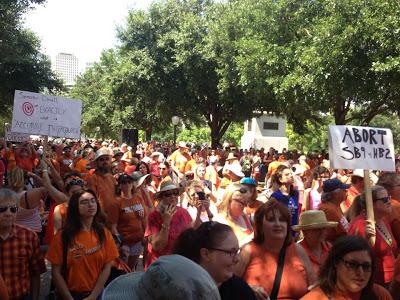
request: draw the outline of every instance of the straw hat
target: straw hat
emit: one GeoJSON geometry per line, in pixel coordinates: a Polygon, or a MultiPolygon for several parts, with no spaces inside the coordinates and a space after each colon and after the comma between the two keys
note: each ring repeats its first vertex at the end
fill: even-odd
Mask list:
{"type": "Polygon", "coordinates": [[[231,152],[227,155],[229,156],[225,159],[228,161],[231,160],[235,160],[239,158],[235,157],[233,152],[231,152]]]}
{"type": "Polygon", "coordinates": [[[327,221],[326,216],[324,212],[319,210],[311,210],[303,212],[300,216],[300,218],[299,225],[295,225],[291,227],[295,231],[306,230],[315,229],[330,228],[338,226],[338,222],[327,221]]]}
{"type": "Polygon", "coordinates": [[[166,182],[162,182],[157,193],[154,194],[154,197],[157,198],[161,195],[161,193],[168,191],[175,190],[179,190],[177,191],[182,192],[183,190],[182,188],[178,187],[171,181],[164,181],[166,182]]]}
{"type": "Polygon", "coordinates": [[[148,176],[150,176],[149,174],[145,175],[144,175],[139,171],[134,171],[131,175],[132,179],[134,183],[134,187],[136,188],[140,187],[148,176]]]}
{"type": "Polygon", "coordinates": [[[180,148],[184,148],[188,149],[189,148],[186,143],[186,142],[181,141],[181,142],[178,143],[178,147],[180,148]]]}

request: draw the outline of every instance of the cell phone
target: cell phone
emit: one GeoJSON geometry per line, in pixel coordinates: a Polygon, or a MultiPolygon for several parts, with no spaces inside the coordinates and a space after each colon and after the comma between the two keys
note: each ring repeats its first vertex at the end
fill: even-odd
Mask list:
{"type": "Polygon", "coordinates": [[[206,199],[205,194],[205,192],[197,192],[198,198],[200,200],[205,200],[206,199]]]}

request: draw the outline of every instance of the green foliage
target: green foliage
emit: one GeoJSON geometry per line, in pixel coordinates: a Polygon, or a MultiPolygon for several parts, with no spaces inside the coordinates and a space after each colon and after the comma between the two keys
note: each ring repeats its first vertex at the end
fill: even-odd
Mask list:
{"type": "Polygon", "coordinates": [[[14,92],[17,89],[35,92],[45,91],[49,93],[62,88],[62,84],[55,76],[51,70],[50,60],[40,52],[40,42],[36,36],[30,31],[23,28],[22,23],[22,18],[32,4],[39,4],[45,2],[41,0],[19,0],[12,1],[0,1],[0,100],[0,115],[9,117],[11,115],[14,92]]]}

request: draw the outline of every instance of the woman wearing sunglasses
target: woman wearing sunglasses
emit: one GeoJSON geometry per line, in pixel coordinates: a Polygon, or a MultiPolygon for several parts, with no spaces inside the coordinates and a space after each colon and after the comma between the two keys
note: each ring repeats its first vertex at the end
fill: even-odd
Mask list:
{"type": "Polygon", "coordinates": [[[366,211],[366,207],[365,192],[355,198],[351,207],[350,206],[349,214],[352,218],[348,233],[350,235],[357,235],[363,237],[368,240],[372,236],[376,237],[375,245],[371,245],[376,259],[376,270],[374,279],[376,283],[387,286],[389,285],[393,278],[395,258],[397,255],[397,243],[393,235],[388,219],[392,209],[389,196],[387,190],[381,186],[377,185],[372,188],[372,193],[373,207],[375,219],[375,231],[372,223],[367,220],[366,211]]]}
{"type": "Polygon", "coordinates": [[[248,242],[252,240],[253,234],[253,228],[249,218],[244,211],[245,208],[248,204],[251,194],[247,188],[243,185],[237,183],[229,185],[224,194],[221,202],[218,208],[219,215],[214,220],[231,226],[239,241],[239,245],[241,246],[248,242]]]}
{"type": "MultiPolygon", "coordinates": [[[[160,256],[164,255],[168,255],[172,253],[172,248],[175,241],[182,231],[192,226],[193,222],[191,217],[187,210],[181,207],[177,206],[181,190],[175,184],[170,181],[165,181],[167,182],[161,183],[159,191],[155,195],[155,197],[159,202],[156,209],[149,214],[145,233],[145,237],[148,241],[147,249],[148,253],[148,258],[144,263],[145,269],[160,256]]],[[[194,223],[194,226],[198,226],[201,222],[200,217],[200,212],[194,223]]]]}
{"type": "Polygon", "coordinates": [[[392,299],[388,291],[381,286],[374,284],[375,262],[375,256],[368,243],[365,239],[357,236],[345,236],[339,238],[335,243],[332,248],[320,271],[318,286],[305,295],[301,300],[327,300],[331,299],[372,300],[388,300],[392,299]]]}
{"type": "Polygon", "coordinates": [[[203,223],[196,229],[191,228],[184,231],[179,237],[174,245],[174,253],[187,257],[203,267],[210,275],[218,286],[220,294],[222,300],[235,300],[237,299],[256,300],[255,294],[245,281],[239,277],[233,275],[234,267],[238,262],[240,249],[237,238],[229,225],[212,221],[203,223]]]}

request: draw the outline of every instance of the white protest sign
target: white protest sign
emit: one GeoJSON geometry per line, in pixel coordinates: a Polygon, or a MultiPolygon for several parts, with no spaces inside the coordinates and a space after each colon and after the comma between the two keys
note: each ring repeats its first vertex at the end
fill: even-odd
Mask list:
{"type": "Polygon", "coordinates": [[[382,128],[376,128],[356,126],[349,126],[345,125],[335,126],[330,125],[328,134],[329,142],[329,157],[332,168],[349,169],[379,170],[384,171],[395,171],[395,157],[392,133],[390,129],[382,128]]]}
{"type": "Polygon", "coordinates": [[[25,142],[30,140],[30,136],[29,134],[21,133],[11,132],[11,125],[7,124],[5,127],[5,137],[6,141],[15,142],[25,142]]]}
{"type": "Polygon", "coordinates": [[[11,131],[13,132],[61,137],[72,138],[80,138],[80,130],[82,103],[80,100],[69,99],[58,96],[52,96],[29,92],[16,90],[15,92],[12,123],[11,131]]]}

